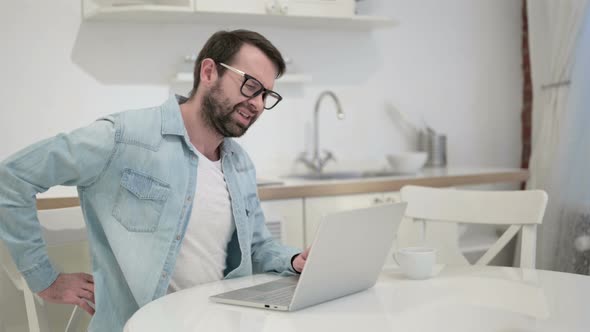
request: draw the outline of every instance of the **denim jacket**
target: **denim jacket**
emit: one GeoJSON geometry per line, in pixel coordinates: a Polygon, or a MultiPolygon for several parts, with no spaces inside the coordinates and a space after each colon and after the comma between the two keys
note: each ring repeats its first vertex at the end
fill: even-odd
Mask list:
{"type": "MultiPolygon", "coordinates": [[[[198,156],[188,137],[176,98],[171,96],[162,106],[123,112],[102,118],[86,127],[39,142],[15,154],[0,164],[0,237],[6,244],[16,264],[32,291],[38,292],[53,284],[58,274],[49,259],[36,213],[36,195],[56,185],[77,186],[88,232],[95,288],[96,313],[90,323],[89,331],[119,331],[134,312],[151,301],[165,295],[193,206],[197,177],[198,156]]],[[[291,259],[299,250],[281,245],[273,241],[266,227],[257,192],[255,170],[253,164],[245,152],[234,140],[226,138],[221,145],[222,167],[230,195],[233,218],[236,229],[228,245],[227,265],[225,279],[263,272],[292,274],[291,259]]]]}

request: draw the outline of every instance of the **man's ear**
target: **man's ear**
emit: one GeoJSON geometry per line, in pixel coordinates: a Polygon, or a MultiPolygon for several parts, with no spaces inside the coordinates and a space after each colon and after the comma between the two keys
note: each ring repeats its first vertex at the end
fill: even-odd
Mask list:
{"type": "Polygon", "coordinates": [[[217,67],[215,61],[210,58],[207,58],[202,60],[201,64],[200,73],[200,82],[209,85],[212,83],[216,82],[216,81],[218,77],[217,67]]]}

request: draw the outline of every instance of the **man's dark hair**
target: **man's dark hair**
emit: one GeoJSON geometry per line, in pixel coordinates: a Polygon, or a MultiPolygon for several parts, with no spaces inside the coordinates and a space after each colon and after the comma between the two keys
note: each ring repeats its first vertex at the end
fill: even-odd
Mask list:
{"type": "MultiPolygon", "coordinates": [[[[211,58],[218,64],[222,62],[230,65],[235,55],[239,51],[243,44],[249,44],[258,48],[277,66],[277,78],[281,76],[285,70],[285,62],[280,52],[272,43],[259,33],[247,30],[234,30],[232,31],[219,31],[213,34],[207,41],[200,52],[195,62],[193,88],[190,94],[190,99],[195,95],[200,81],[200,73],[202,61],[207,58],[211,58]]],[[[217,67],[220,77],[225,72],[225,68],[218,65],[217,67]]]]}

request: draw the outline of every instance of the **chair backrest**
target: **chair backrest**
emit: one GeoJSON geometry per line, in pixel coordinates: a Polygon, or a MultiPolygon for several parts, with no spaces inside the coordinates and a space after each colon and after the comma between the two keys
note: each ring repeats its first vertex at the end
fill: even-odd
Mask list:
{"type": "MultiPolygon", "coordinates": [[[[457,223],[505,225],[509,226],[504,233],[475,264],[479,265],[487,265],[514,236],[521,230],[520,267],[534,268],[535,264],[536,238],[536,226],[542,222],[547,202],[547,194],[541,190],[511,191],[486,191],[464,190],[434,188],[414,186],[406,186],[401,189],[401,200],[408,202],[406,217],[410,218],[415,230],[421,228],[421,238],[427,243],[436,242],[435,246],[447,246],[458,252],[457,223]]],[[[403,241],[402,237],[408,234],[407,229],[400,229],[397,239],[403,241]]],[[[462,260],[455,258],[455,262],[462,260]]]]}
{"type": "MultiPolygon", "coordinates": [[[[49,254],[52,261],[61,272],[91,272],[90,259],[87,249],[87,234],[82,211],[80,206],[73,207],[38,211],[38,218],[42,227],[43,237],[47,245],[49,254]]],[[[3,268],[15,287],[23,292],[25,301],[27,320],[31,331],[48,331],[50,327],[46,311],[46,304],[30,291],[6,250],[0,242],[0,267],[3,268]]],[[[65,331],[74,331],[80,329],[80,317],[79,311],[75,306],[73,311],[65,306],[55,306],[54,314],[68,315],[70,321],[56,322],[60,327],[65,326],[65,331]]]]}
{"type": "MultiPolygon", "coordinates": [[[[38,210],[38,218],[42,227],[43,237],[48,247],[58,247],[77,243],[88,240],[82,211],[80,207],[76,207],[62,208],[58,209],[42,210],[38,210]]],[[[0,264],[10,278],[14,283],[16,287],[22,290],[22,285],[19,284],[21,280],[20,275],[9,254],[7,249],[3,247],[3,243],[0,243],[0,264]]]]}

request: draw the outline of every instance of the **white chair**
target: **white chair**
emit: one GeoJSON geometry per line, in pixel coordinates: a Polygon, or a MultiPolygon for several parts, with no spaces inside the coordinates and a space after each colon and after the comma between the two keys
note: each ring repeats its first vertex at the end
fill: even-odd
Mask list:
{"type": "MultiPolygon", "coordinates": [[[[81,259],[68,257],[67,262],[61,253],[81,255],[78,253],[71,253],[70,247],[87,240],[85,225],[80,206],[67,208],[38,211],[38,217],[43,229],[44,238],[53,263],[63,272],[71,272],[63,270],[72,270],[78,272],[90,270],[88,255],[81,259]],[[65,249],[56,257],[52,253],[61,249],[65,249]]],[[[18,271],[6,249],[0,246],[0,264],[16,288],[23,292],[29,329],[30,332],[39,332],[50,331],[49,322],[47,317],[46,306],[43,300],[29,289],[24,279],[18,271]]],[[[64,331],[68,332],[77,331],[82,310],[75,306],[64,331]]]]}
{"type": "Polygon", "coordinates": [[[408,203],[406,215],[399,228],[397,238],[398,247],[425,244],[437,248],[437,258],[439,262],[455,264],[470,264],[460,250],[458,242],[458,223],[473,224],[485,224],[509,226],[499,238],[475,264],[480,265],[487,265],[506,245],[521,230],[520,249],[520,266],[526,268],[535,268],[536,238],[536,228],[542,221],[547,201],[547,194],[540,190],[514,191],[484,191],[445,189],[414,186],[406,186],[401,189],[401,199],[408,203]]]}

